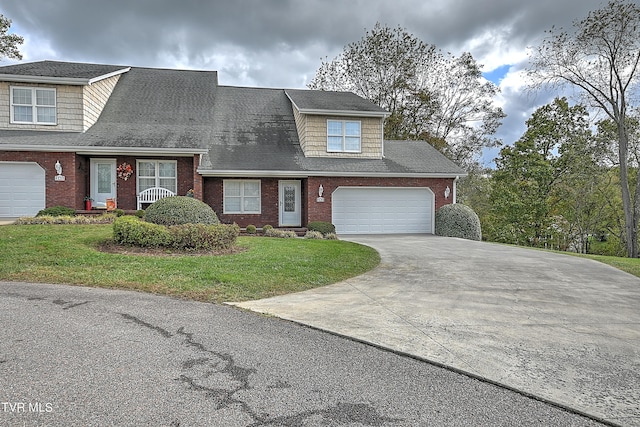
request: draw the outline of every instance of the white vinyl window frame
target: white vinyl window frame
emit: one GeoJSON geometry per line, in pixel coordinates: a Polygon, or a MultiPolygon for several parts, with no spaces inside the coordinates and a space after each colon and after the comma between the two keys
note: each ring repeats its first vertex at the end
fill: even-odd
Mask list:
{"type": "Polygon", "coordinates": [[[224,214],[261,214],[261,181],[250,179],[225,179],[223,182],[223,210],[224,214]]]}
{"type": "Polygon", "coordinates": [[[361,135],[362,131],[362,126],[361,121],[355,120],[343,120],[327,119],[327,152],[361,153],[362,139],[361,135]]]}
{"type": "Polygon", "coordinates": [[[135,171],[137,191],[138,194],[143,191],[149,188],[158,187],[165,188],[177,195],[177,185],[178,179],[177,160],[138,159],[136,162],[136,167],[135,171]],[[143,164],[153,164],[153,172],[147,167],[143,164]],[[174,173],[171,175],[166,174],[167,170],[172,171],[174,173]],[[166,166],[172,166],[172,168],[167,168],[166,166]]]}
{"type": "Polygon", "coordinates": [[[33,124],[53,126],[57,125],[57,92],[55,88],[16,86],[10,86],[10,122],[14,124],[33,124]],[[26,95],[28,94],[28,99],[24,96],[18,95],[21,92],[26,95]]]}

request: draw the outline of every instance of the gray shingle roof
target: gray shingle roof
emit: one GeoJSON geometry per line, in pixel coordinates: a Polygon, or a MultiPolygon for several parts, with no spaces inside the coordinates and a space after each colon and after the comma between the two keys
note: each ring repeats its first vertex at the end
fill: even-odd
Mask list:
{"type": "MultiPolygon", "coordinates": [[[[303,111],[311,113],[358,113],[384,117],[386,111],[352,93],[217,86],[217,72],[157,69],[132,67],[128,72],[122,74],[97,123],[85,132],[50,132],[19,130],[0,130],[0,147],[11,148],[92,151],[115,153],[123,152],[204,153],[208,149],[211,167],[201,171],[206,175],[267,172],[309,175],[322,173],[357,175],[465,175],[464,171],[425,142],[386,141],[384,159],[315,158],[305,157],[301,149],[293,113],[292,102],[303,111]]],[[[93,78],[124,69],[119,66],[63,63],[44,61],[0,67],[0,74],[45,75],[49,77],[93,78]]]]}
{"type": "Polygon", "coordinates": [[[286,89],[286,94],[301,112],[349,112],[362,114],[367,113],[371,115],[382,116],[389,115],[385,110],[363,98],[349,92],[340,92],[309,90],[300,90],[286,89]]]}
{"type": "Polygon", "coordinates": [[[128,72],[122,75],[103,111],[100,120],[85,133],[91,145],[110,145],[128,147],[140,147],[166,149],[175,148],[206,148],[211,137],[215,96],[217,84],[217,72],[154,69],[144,68],[133,68],[128,72]]]}
{"type": "Polygon", "coordinates": [[[212,125],[212,139],[209,152],[213,170],[299,170],[295,159],[302,156],[291,104],[282,89],[269,89],[219,86],[216,95],[212,125]]]}
{"type": "Polygon", "coordinates": [[[124,69],[129,68],[125,66],[96,64],[82,63],[75,63],[52,61],[38,61],[40,62],[22,63],[0,67],[0,74],[17,75],[35,77],[79,78],[84,79],[92,79],[124,69]]]}
{"type": "Polygon", "coordinates": [[[376,174],[409,175],[413,174],[428,175],[443,175],[450,176],[459,175],[463,176],[467,173],[455,164],[432,146],[424,141],[384,141],[384,159],[347,159],[325,158],[301,158],[301,167],[308,171],[323,171],[337,173],[351,173],[355,172],[365,174],[369,173],[376,174]]]}
{"type": "Polygon", "coordinates": [[[124,148],[164,151],[204,151],[211,138],[214,99],[217,85],[217,72],[154,69],[146,68],[132,68],[129,72],[122,74],[97,123],[84,133],[0,130],[0,148],[4,145],[42,146],[47,145],[69,148],[77,147],[81,148],[112,147],[114,152],[124,148]]]}
{"type": "MultiPolygon", "coordinates": [[[[220,86],[217,91],[210,152],[211,167],[203,174],[214,175],[222,173],[251,174],[257,171],[266,172],[273,171],[295,173],[302,175],[323,173],[338,174],[400,174],[465,175],[464,171],[426,142],[385,141],[385,159],[331,158],[305,157],[300,146],[291,104],[288,98],[289,90],[233,87],[220,86]]],[[[316,91],[299,91],[317,93],[316,91]]]]}

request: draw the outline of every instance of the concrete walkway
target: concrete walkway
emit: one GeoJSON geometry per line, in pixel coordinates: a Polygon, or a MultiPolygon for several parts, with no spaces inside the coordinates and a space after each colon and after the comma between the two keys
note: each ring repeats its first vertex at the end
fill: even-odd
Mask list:
{"type": "Polygon", "coordinates": [[[241,307],[286,319],[404,353],[458,370],[554,403],[610,423],[628,426],[640,426],[640,279],[597,262],[570,256],[493,244],[427,235],[391,236],[342,236],[343,240],[349,240],[371,246],[380,252],[382,261],[378,268],[363,275],[334,285],[290,295],[236,304],[241,307]]]}

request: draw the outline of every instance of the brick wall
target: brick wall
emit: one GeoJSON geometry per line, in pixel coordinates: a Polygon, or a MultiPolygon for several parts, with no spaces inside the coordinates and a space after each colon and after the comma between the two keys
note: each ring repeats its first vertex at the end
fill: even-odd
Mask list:
{"type": "Polygon", "coordinates": [[[82,205],[83,192],[78,193],[80,190],[84,191],[84,181],[82,177],[83,172],[79,168],[79,158],[73,153],[52,153],[30,152],[14,152],[0,151],[0,161],[35,162],[39,164],[45,171],[45,199],[46,207],[57,206],[64,206],[77,209],[82,205]],[[56,172],[55,165],[58,160],[63,168],[63,176],[65,176],[65,181],[55,181],[56,172]]]}
{"type": "Polygon", "coordinates": [[[308,192],[306,198],[306,222],[315,221],[324,221],[331,222],[332,218],[331,197],[332,193],[340,186],[396,187],[428,187],[435,193],[435,208],[436,212],[441,206],[452,203],[452,194],[445,200],[444,193],[447,186],[453,191],[453,178],[448,179],[440,178],[346,178],[324,177],[309,177],[307,181],[308,192]],[[318,189],[321,184],[324,190],[324,202],[317,202],[318,193],[318,189]]]}
{"type": "Polygon", "coordinates": [[[278,179],[274,178],[261,179],[261,214],[224,214],[223,207],[223,178],[204,178],[204,194],[203,201],[211,206],[218,216],[221,222],[226,223],[237,223],[240,227],[245,227],[250,224],[260,227],[267,224],[277,227],[279,222],[278,195],[278,179]]]}
{"type": "Polygon", "coordinates": [[[203,177],[197,172],[200,162],[201,157],[198,155],[194,155],[193,162],[193,171],[192,169],[193,177],[193,184],[191,188],[194,190],[194,198],[199,200],[203,200],[203,177]]]}
{"type": "MultiPolygon", "coordinates": [[[[157,160],[157,157],[148,157],[118,156],[116,164],[120,165],[124,162],[129,163],[134,169],[134,173],[127,181],[117,178],[117,202],[118,208],[126,210],[133,210],[137,209],[137,171],[136,160],[150,159],[157,160]]],[[[184,196],[189,190],[194,188],[194,158],[190,157],[179,157],[175,158],[161,158],[164,160],[177,160],[177,194],[184,196]]]]}
{"type": "MultiPolygon", "coordinates": [[[[431,178],[346,178],[324,177],[312,177],[302,180],[302,226],[311,221],[324,221],[331,222],[332,218],[331,197],[332,193],[340,186],[402,187],[428,187],[435,193],[435,209],[452,202],[452,194],[445,200],[444,193],[447,186],[453,191],[453,179],[431,178]],[[318,188],[322,184],[324,191],[324,202],[317,202],[318,188]]],[[[223,178],[204,178],[203,200],[213,208],[222,222],[227,223],[235,222],[242,227],[252,224],[258,227],[268,224],[277,226],[279,222],[278,195],[278,178],[261,179],[261,193],[262,213],[258,215],[223,214],[223,178]]]]}
{"type": "MultiPolygon", "coordinates": [[[[84,209],[84,196],[90,194],[90,158],[72,153],[24,152],[0,151],[0,161],[37,162],[45,171],[46,207],[57,206],[65,206],[77,209],[84,209]],[[55,181],[56,172],[55,167],[56,161],[60,161],[66,181],[55,181]]],[[[126,181],[116,178],[118,209],[133,210],[137,208],[137,182],[135,173],[126,181]]],[[[189,189],[194,189],[194,159],[190,157],[177,157],[178,195],[185,195],[189,189]]],[[[126,162],[136,167],[136,157],[130,156],[116,156],[116,165],[126,162]]],[[[107,156],[104,158],[113,158],[113,156],[107,156]]]]}

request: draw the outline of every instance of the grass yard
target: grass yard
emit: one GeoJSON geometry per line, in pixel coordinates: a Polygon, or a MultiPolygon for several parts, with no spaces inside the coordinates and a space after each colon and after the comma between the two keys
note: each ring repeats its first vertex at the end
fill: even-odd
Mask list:
{"type": "Polygon", "coordinates": [[[631,258],[611,256],[583,254],[578,254],[579,256],[595,260],[609,265],[636,276],[640,278],[640,258],[631,258]]]}
{"type": "Polygon", "coordinates": [[[238,246],[246,250],[231,255],[174,255],[158,256],[106,253],[97,249],[112,238],[112,225],[9,225],[0,227],[0,280],[84,285],[97,287],[129,289],[213,302],[252,300],[299,291],[330,284],[361,274],[375,267],[380,261],[379,255],[373,249],[354,243],[336,240],[287,239],[253,237],[239,237],[238,246]]]}

